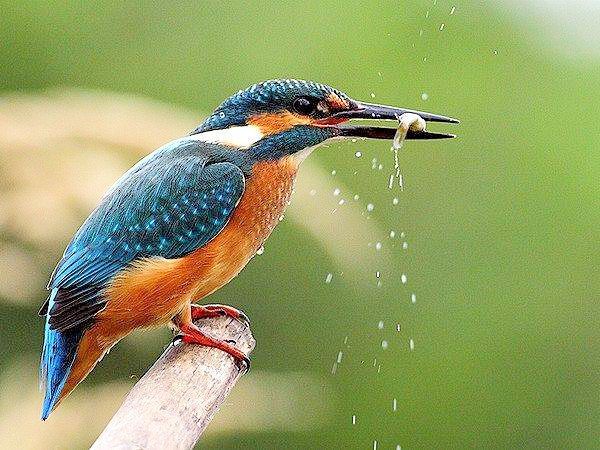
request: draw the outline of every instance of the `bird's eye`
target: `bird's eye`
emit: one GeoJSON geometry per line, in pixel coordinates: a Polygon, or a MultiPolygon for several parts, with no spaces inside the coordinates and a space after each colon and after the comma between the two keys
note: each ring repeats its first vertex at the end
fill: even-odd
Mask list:
{"type": "Polygon", "coordinates": [[[315,111],[316,107],[315,103],[307,98],[303,97],[299,97],[294,100],[293,107],[296,112],[303,115],[309,115],[315,111]]]}

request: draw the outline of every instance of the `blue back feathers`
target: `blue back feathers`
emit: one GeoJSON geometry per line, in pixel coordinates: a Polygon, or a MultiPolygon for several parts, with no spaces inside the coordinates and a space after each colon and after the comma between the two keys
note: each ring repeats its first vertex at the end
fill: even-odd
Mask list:
{"type": "Polygon", "coordinates": [[[107,194],[76,234],[54,272],[49,284],[51,291],[47,306],[45,339],[41,368],[42,385],[47,389],[42,418],[47,417],[59,396],[76,355],[76,349],[86,327],[93,323],[95,315],[105,307],[106,300],[103,296],[103,289],[116,273],[138,258],[157,256],[176,258],[183,256],[204,245],[222,230],[242,195],[245,182],[244,175],[251,167],[249,156],[232,150],[225,151],[222,147],[188,139],[180,139],[164,146],[141,161],[124,175],[107,194]]]}

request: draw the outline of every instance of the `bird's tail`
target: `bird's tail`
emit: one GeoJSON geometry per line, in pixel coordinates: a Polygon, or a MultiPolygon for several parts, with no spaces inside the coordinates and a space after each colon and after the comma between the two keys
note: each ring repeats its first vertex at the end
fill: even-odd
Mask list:
{"type": "Polygon", "coordinates": [[[83,330],[68,330],[62,332],[50,329],[46,323],[45,337],[40,372],[41,386],[45,393],[41,417],[43,421],[47,418],[56,405],[60,398],[76,357],[78,345],[83,335],[83,330]]]}
{"type": "MultiPolygon", "coordinates": [[[[47,316],[46,320],[44,341],[40,369],[40,383],[41,389],[45,391],[45,396],[43,404],[41,417],[44,421],[53,410],[60,398],[64,387],[76,357],[78,345],[84,333],[84,329],[75,329],[62,331],[52,330],[49,325],[47,316]]],[[[51,308],[56,291],[52,291],[49,298],[49,309],[51,308]]]]}

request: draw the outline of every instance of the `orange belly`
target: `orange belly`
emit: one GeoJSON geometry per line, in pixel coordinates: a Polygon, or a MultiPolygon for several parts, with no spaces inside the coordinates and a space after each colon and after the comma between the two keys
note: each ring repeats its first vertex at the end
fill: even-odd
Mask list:
{"type": "Polygon", "coordinates": [[[66,397],[113,345],[135,329],[166,324],[193,301],[198,301],[221,287],[237,275],[254,255],[279,221],[289,201],[299,162],[295,157],[288,157],[281,160],[256,164],[247,180],[244,193],[230,220],[223,230],[209,243],[186,256],[178,259],[151,258],[137,262],[117,275],[106,291],[107,306],[97,317],[93,326],[85,333],[79,346],[75,362],[61,394],[61,400],[66,397]]]}
{"type": "Polygon", "coordinates": [[[247,180],[244,193],[225,228],[209,243],[184,257],[177,259],[152,258],[138,261],[131,267],[117,275],[106,292],[108,302],[106,307],[98,316],[90,331],[106,344],[110,345],[136,328],[165,324],[191,302],[200,300],[221,287],[238,274],[262,245],[280,219],[289,201],[299,163],[292,156],[278,161],[263,162],[256,164],[247,180]]]}

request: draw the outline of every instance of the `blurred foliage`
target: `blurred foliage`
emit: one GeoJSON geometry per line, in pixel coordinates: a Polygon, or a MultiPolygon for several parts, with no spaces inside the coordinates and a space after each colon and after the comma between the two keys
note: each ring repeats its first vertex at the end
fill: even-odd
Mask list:
{"type": "MultiPolygon", "coordinates": [[[[600,57],[579,58],[567,40],[548,40],[557,30],[515,3],[439,2],[345,2],[233,3],[73,2],[0,2],[0,89],[0,310],[1,370],[0,442],[38,448],[85,448],[114,411],[131,375],[140,376],[170,339],[166,330],[137,334],[120,343],[45,425],[38,422],[37,411],[41,397],[34,392],[42,323],[35,313],[44,298],[44,285],[65,244],[107,186],[138,158],[161,143],[184,134],[226,96],[256,81],[277,77],[298,77],[328,83],[359,99],[410,107],[460,117],[459,138],[451,142],[407,143],[400,155],[406,190],[386,187],[394,158],[384,142],[335,143],[313,154],[288,215],[267,243],[265,254],[254,259],[240,276],[210,299],[243,307],[251,317],[258,346],[254,354],[254,369],[236,400],[223,409],[228,420],[205,437],[203,448],[374,448],[453,448],[599,448],[599,328],[600,158],[596,113],[600,96],[600,57]],[[344,242],[362,242],[365,246],[349,255],[339,251],[344,242]],[[296,405],[275,400],[304,387],[310,395],[291,395],[296,405]],[[21,429],[28,429],[36,439],[18,441],[21,429]],[[367,202],[376,205],[371,215],[364,212],[367,202]],[[77,87],[54,95],[46,90],[77,87]],[[308,409],[318,419],[306,420],[308,409]]],[[[580,2],[567,2],[569,17],[581,15],[580,2]]]]}

